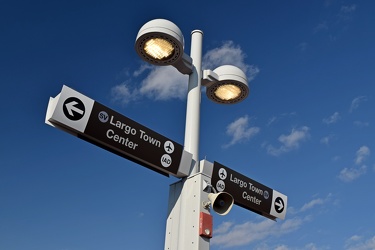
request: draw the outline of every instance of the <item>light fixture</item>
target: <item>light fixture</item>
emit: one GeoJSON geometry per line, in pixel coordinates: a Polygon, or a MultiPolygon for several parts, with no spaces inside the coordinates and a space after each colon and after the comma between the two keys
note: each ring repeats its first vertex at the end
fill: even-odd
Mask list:
{"type": "MultiPolygon", "coordinates": [[[[181,30],[171,21],[164,19],[155,19],[148,22],[141,27],[138,33],[135,44],[135,49],[138,55],[145,61],[155,65],[164,66],[170,65],[174,67],[182,73],[190,76],[193,72],[193,63],[191,57],[184,53],[184,39],[181,30]]],[[[217,103],[226,104],[231,104],[239,102],[246,98],[249,93],[249,89],[245,73],[237,67],[230,65],[224,65],[212,70],[203,70],[203,75],[201,78],[202,85],[206,86],[206,93],[209,99],[217,103]]],[[[201,57],[195,63],[201,62],[201,57]]],[[[196,79],[195,77],[190,79],[196,79]]]]}
{"type": "Polygon", "coordinates": [[[247,97],[249,93],[249,89],[247,81],[247,77],[243,71],[237,67],[230,65],[224,65],[219,67],[212,71],[210,70],[204,70],[203,75],[202,84],[206,86],[206,94],[209,99],[217,103],[226,104],[230,104],[237,103],[241,101],[247,97]]]}
{"type": "Polygon", "coordinates": [[[163,19],[155,19],[148,22],[142,26],[138,33],[136,40],[135,47],[136,51],[141,58],[146,61],[152,64],[157,65],[171,65],[182,59],[183,54],[183,50],[184,42],[183,36],[181,31],[175,24],[170,21],[163,19]]]}

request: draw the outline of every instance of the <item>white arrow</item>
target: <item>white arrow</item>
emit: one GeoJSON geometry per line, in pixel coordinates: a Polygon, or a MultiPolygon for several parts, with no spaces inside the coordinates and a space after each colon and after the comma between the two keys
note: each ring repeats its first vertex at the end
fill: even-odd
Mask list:
{"type": "Polygon", "coordinates": [[[75,111],[77,113],[82,115],[84,112],[85,111],[78,109],[80,108],[78,108],[73,105],[79,104],[75,101],[73,101],[64,105],[66,106],[66,107],[69,114],[69,115],[74,116],[73,112],[71,111],[75,111]]]}
{"type": "Polygon", "coordinates": [[[283,209],[284,206],[282,202],[279,203],[275,202],[275,205],[279,207],[277,210],[279,210],[279,211],[283,209]]]}

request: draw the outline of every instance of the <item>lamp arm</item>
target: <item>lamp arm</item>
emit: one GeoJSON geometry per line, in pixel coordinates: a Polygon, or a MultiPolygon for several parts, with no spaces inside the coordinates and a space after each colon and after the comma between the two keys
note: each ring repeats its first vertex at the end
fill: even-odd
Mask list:
{"type": "Polygon", "coordinates": [[[186,75],[190,75],[192,72],[193,65],[192,64],[192,58],[188,55],[185,53],[184,53],[181,59],[176,61],[176,62],[171,65],[176,68],[179,72],[186,75]]]}
{"type": "Polygon", "coordinates": [[[218,74],[217,74],[211,70],[203,70],[202,78],[202,82],[201,82],[203,86],[208,87],[212,85],[213,83],[217,82],[219,78],[218,74]]]}

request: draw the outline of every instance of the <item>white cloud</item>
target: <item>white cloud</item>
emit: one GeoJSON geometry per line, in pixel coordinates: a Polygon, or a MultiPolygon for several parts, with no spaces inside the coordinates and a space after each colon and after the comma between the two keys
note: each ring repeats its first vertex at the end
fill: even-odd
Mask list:
{"type": "Polygon", "coordinates": [[[307,126],[303,126],[303,127],[295,129],[292,130],[290,134],[286,135],[282,134],[283,135],[279,136],[278,140],[281,144],[282,145],[277,148],[273,147],[275,146],[269,145],[267,147],[267,152],[272,155],[274,156],[278,156],[282,154],[299,148],[301,142],[305,141],[306,140],[310,137],[309,130],[310,130],[307,126]]]}
{"type": "Polygon", "coordinates": [[[356,153],[356,155],[355,164],[358,165],[362,164],[362,163],[370,154],[370,149],[366,146],[362,146],[356,153]]]}
{"type": "Polygon", "coordinates": [[[353,14],[356,10],[357,8],[358,7],[354,4],[350,5],[345,5],[341,6],[341,8],[338,14],[338,21],[340,22],[344,22],[351,21],[353,16],[353,14]]]}
{"type": "Polygon", "coordinates": [[[355,11],[357,6],[354,4],[353,4],[349,6],[341,6],[340,12],[343,13],[351,13],[355,11]]]}
{"type": "Polygon", "coordinates": [[[328,125],[331,124],[335,123],[341,118],[339,113],[337,112],[334,113],[334,114],[327,118],[325,118],[323,119],[323,123],[328,124],[328,125]]]}
{"type": "Polygon", "coordinates": [[[219,225],[218,229],[214,230],[215,237],[212,238],[211,243],[213,245],[220,245],[220,247],[225,248],[247,245],[254,242],[262,240],[269,237],[277,237],[294,231],[300,228],[304,220],[300,218],[291,218],[293,219],[288,219],[282,222],[275,222],[271,220],[267,219],[257,223],[250,222],[246,222],[242,224],[232,225],[229,229],[227,224],[223,225],[224,224],[219,225]],[[223,233],[219,233],[222,226],[226,227],[226,231],[223,233]]]}
{"type": "Polygon", "coordinates": [[[354,98],[351,103],[349,110],[350,114],[351,113],[355,110],[358,109],[358,108],[360,104],[361,103],[368,100],[367,99],[365,96],[360,96],[355,98],[354,98]]]}
{"type": "Polygon", "coordinates": [[[141,86],[139,90],[140,94],[145,95],[153,99],[158,100],[165,100],[177,98],[179,99],[183,99],[186,97],[188,80],[188,76],[182,74],[178,72],[175,68],[171,66],[167,66],[159,67],[154,66],[151,70],[147,77],[142,81],[141,86]]]}
{"type": "Polygon", "coordinates": [[[300,246],[296,247],[284,245],[285,244],[273,246],[271,247],[264,243],[263,243],[261,244],[255,248],[253,249],[256,250],[326,250],[331,249],[330,247],[318,246],[317,245],[313,243],[309,243],[303,246],[300,246]]]}
{"type": "Polygon", "coordinates": [[[355,121],[354,120],[354,125],[355,125],[361,128],[367,127],[371,124],[369,122],[355,121]]]}
{"type": "Polygon", "coordinates": [[[310,209],[317,205],[320,205],[324,203],[324,200],[320,198],[316,198],[318,199],[315,199],[303,205],[301,209],[302,212],[310,209]]]}
{"type": "Polygon", "coordinates": [[[237,143],[248,140],[260,132],[260,128],[258,127],[249,127],[249,118],[246,114],[245,116],[239,118],[227,126],[226,134],[232,137],[231,141],[227,144],[222,147],[226,148],[229,147],[237,143]]]}
{"type": "Polygon", "coordinates": [[[323,137],[320,141],[320,143],[324,144],[329,145],[332,139],[334,139],[335,136],[333,135],[329,135],[325,137],[323,137]]]}
{"type": "Polygon", "coordinates": [[[354,162],[355,166],[349,168],[345,168],[341,170],[338,177],[343,181],[346,182],[350,182],[358,178],[367,172],[367,166],[362,164],[370,155],[370,149],[366,146],[362,146],[357,150],[356,155],[354,162]]]}
{"type": "Polygon", "coordinates": [[[340,171],[339,178],[340,179],[345,182],[350,182],[358,178],[362,175],[366,173],[367,169],[367,166],[364,165],[359,168],[358,167],[350,168],[344,168],[344,169],[340,171]]]}
{"type": "Polygon", "coordinates": [[[354,235],[350,237],[347,241],[348,243],[351,242],[358,241],[362,239],[362,236],[356,235],[354,235]]]}
{"type": "Polygon", "coordinates": [[[277,250],[289,250],[289,248],[285,245],[281,245],[279,246],[278,246],[274,249],[277,250]]]}
{"type": "Polygon", "coordinates": [[[275,115],[270,118],[269,119],[266,125],[269,126],[281,120],[286,118],[289,119],[292,117],[297,115],[297,113],[295,112],[291,112],[289,113],[284,113],[277,115],[275,115]]]}
{"type": "Polygon", "coordinates": [[[371,250],[375,249],[375,236],[373,236],[373,237],[363,241],[362,240],[363,237],[356,235],[354,235],[348,239],[345,246],[345,250],[371,250]]]}
{"type": "Polygon", "coordinates": [[[336,162],[340,160],[341,158],[342,157],[337,155],[333,157],[332,156],[332,161],[336,162]]]}
{"type": "Polygon", "coordinates": [[[144,72],[148,70],[152,70],[152,69],[156,67],[154,66],[149,64],[143,63],[138,70],[137,70],[133,72],[133,76],[137,77],[144,73],[144,72]]]}
{"type": "Polygon", "coordinates": [[[322,249],[317,247],[316,246],[316,245],[312,243],[310,243],[306,245],[305,248],[307,250],[315,250],[322,249]]]}
{"type": "Polygon", "coordinates": [[[123,83],[113,87],[111,90],[111,93],[113,101],[118,102],[122,104],[126,104],[137,99],[138,97],[138,92],[137,90],[133,90],[133,91],[129,88],[129,84],[125,83],[123,83]]]}
{"type": "Polygon", "coordinates": [[[224,234],[228,232],[231,227],[232,227],[234,223],[232,222],[223,222],[220,226],[219,228],[215,229],[215,234],[224,234]]]}
{"type": "MultiPolygon", "coordinates": [[[[279,244],[273,247],[267,245],[267,239],[271,238],[280,237],[284,235],[292,233],[301,228],[306,223],[311,221],[312,215],[307,215],[303,217],[294,216],[296,213],[291,212],[292,207],[288,208],[289,218],[283,221],[279,221],[275,222],[269,219],[265,219],[255,222],[248,221],[241,224],[237,224],[232,222],[222,222],[216,229],[215,227],[213,234],[214,236],[211,240],[212,245],[219,246],[222,248],[231,248],[245,246],[252,244],[251,249],[264,250],[289,250],[303,249],[307,250],[330,249],[326,247],[318,247],[313,243],[309,242],[303,246],[295,247],[279,244]]],[[[308,210],[317,211],[317,209],[312,209],[319,205],[321,205],[331,201],[332,195],[330,192],[325,198],[316,198],[307,203],[297,210],[304,213],[308,210]]]]}
{"type": "Polygon", "coordinates": [[[328,21],[324,21],[320,23],[313,29],[313,32],[314,34],[319,32],[321,31],[325,31],[329,29],[327,22],[328,21]]]}
{"type": "Polygon", "coordinates": [[[277,118],[278,117],[275,116],[271,117],[267,123],[267,126],[269,126],[277,120],[277,118]]]}
{"type": "Polygon", "coordinates": [[[226,41],[221,47],[215,48],[209,51],[203,56],[202,63],[202,69],[209,69],[213,70],[218,67],[222,65],[228,65],[228,64],[236,66],[243,70],[248,78],[248,82],[249,81],[253,80],[260,70],[257,66],[251,65],[246,64],[245,61],[246,55],[238,45],[236,45],[231,41],[226,41]]]}
{"type": "Polygon", "coordinates": [[[299,129],[293,129],[290,135],[281,135],[278,140],[288,148],[298,148],[299,146],[300,141],[306,139],[307,136],[308,138],[308,134],[309,128],[305,126],[299,129]]]}
{"type": "Polygon", "coordinates": [[[330,193],[324,198],[316,198],[304,204],[299,211],[300,212],[304,212],[313,208],[317,206],[322,205],[330,201],[332,196],[332,194],[330,193]]]}

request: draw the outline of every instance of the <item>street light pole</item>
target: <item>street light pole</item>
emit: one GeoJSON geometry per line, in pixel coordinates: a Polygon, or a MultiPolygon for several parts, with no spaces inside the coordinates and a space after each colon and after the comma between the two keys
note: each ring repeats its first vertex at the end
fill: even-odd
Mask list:
{"type": "Polygon", "coordinates": [[[165,250],[209,250],[209,238],[200,236],[199,233],[200,214],[204,213],[211,217],[209,210],[202,206],[203,201],[207,200],[207,195],[203,190],[203,181],[210,182],[209,177],[203,175],[199,170],[199,137],[200,115],[201,89],[201,84],[202,72],[201,68],[202,54],[202,44],[203,32],[199,30],[192,31],[191,50],[190,55],[192,59],[192,72],[189,76],[186,117],[185,136],[185,141],[184,146],[186,151],[190,152],[193,156],[191,170],[189,176],[170,186],[169,205],[169,213],[167,221],[166,233],[165,250]]]}
{"type": "Polygon", "coordinates": [[[194,30],[191,34],[191,48],[190,55],[192,59],[192,72],[189,76],[188,88],[187,101],[186,120],[185,131],[185,137],[184,146],[186,151],[190,152],[193,156],[193,165],[190,174],[194,174],[199,172],[199,142],[200,120],[201,87],[202,71],[202,48],[203,32],[199,30],[194,30]]]}
{"type": "Polygon", "coordinates": [[[189,75],[185,128],[184,149],[192,155],[192,161],[189,167],[190,171],[188,175],[170,186],[168,213],[165,240],[165,250],[209,250],[209,245],[212,234],[212,217],[210,213],[210,204],[214,211],[222,215],[226,214],[231,208],[233,204],[233,197],[225,191],[209,196],[211,189],[205,189],[211,185],[211,174],[205,173],[200,166],[199,157],[200,104],[201,100],[201,85],[205,86],[207,97],[216,103],[225,104],[231,104],[239,102],[247,97],[249,90],[246,76],[242,70],[232,65],[223,65],[213,70],[202,70],[202,48],[203,32],[197,29],[191,32],[191,47],[190,56],[186,55],[183,50],[184,39],[181,30],[173,23],[164,19],[155,19],[148,22],[141,27],[136,38],[135,49],[139,56],[149,63],[160,66],[173,65],[180,73],[189,75]]]}

